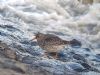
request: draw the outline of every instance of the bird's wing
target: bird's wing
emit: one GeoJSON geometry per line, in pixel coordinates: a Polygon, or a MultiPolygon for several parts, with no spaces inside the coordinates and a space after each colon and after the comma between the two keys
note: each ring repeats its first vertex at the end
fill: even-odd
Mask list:
{"type": "Polygon", "coordinates": [[[48,45],[63,45],[64,44],[62,39],[57,36],[47,36],[44,41],[46,41],[44,43],[48,45]]]}

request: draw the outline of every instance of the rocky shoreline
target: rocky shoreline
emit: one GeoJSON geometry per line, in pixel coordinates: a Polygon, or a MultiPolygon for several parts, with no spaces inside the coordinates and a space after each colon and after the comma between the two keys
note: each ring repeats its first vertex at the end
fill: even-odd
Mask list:
{"type": "Polygon", "coordinates": [[[38,0],[34,0],[35,2],[29,4],[27,3],[23,3],[15,2],[15,4],[10,2],[6,3],[0,3],[0,75],[100,75],[100,37],[99,39],[100,33],[100,16],[98,16],[100,11],[100,4],[86,5],[78,4],[80,3],[76,0],[62,0],[58,2],[57,2],[53,0],[42,0],[44,1],[38,0]],[[47,33],[49,34],[53,34],[59,36],[61,39],[68,40],[76,39],[82,42],[82,47],[68,46],[67,46],[58,53],[58,59],[53,59],[49,54],[48,57],[44,57],[44,55],[45,51],[41,49],[38,45],[36,41],[30,41],[34,35],[38,31],[45,34],[47,33]],[[95,50],[96,51],[98,52],[96,54],[95,50]],[[58,7],[60,7],[61,11],[58,7]],[[65,13],[67,12],[68,14],[65,13]]]}

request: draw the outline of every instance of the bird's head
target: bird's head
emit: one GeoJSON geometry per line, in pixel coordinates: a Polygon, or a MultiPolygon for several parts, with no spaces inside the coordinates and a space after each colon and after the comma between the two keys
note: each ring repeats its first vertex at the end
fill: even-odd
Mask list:
{"type": "Polygon", "coordinates": [[[38,32],[37,34],[36,32],[34,39],[33,37],[33,41],[35,39],[40,40],[38,39],[43,39],[45,34],[38,32]]]}

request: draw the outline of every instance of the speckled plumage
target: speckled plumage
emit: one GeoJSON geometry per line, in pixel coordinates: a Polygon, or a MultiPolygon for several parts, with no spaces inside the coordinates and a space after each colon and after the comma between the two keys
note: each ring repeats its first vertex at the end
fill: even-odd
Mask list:
{"type": "Polygon", "coordinates": [[[37,33],[36,36],[36,37],[38,44],[40,47],[48,52],[58,52],[64,48],[66,44],[70,44],[70,41],[67,41],[63,40],[57,36],[56,35],[48,34],[37,33]]]}
{"type": "Polygon", "coordinates": [[[56,53],[56,57],[57,57],[57,53],[63,49],[66,45],[73,45],[71,46],[76,45],[80,45],[81,47],[81,42],[77,41],[79,40],[74,39],[70,41],[67,41],[62,39],[55,35],[51,34],[48,34],[38,33],[35,35],[35,39],[37,39],[37,42],[40,47],[44,50],[46,50],[47,53],[56,53]]]}

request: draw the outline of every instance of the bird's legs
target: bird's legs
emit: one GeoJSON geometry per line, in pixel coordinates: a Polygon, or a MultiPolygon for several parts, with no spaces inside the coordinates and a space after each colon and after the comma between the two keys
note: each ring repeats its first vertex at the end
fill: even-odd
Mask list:
{"type": "Polygon", "coordinates": [[[47,58],[48,58],[48,52],[44,52],[44,57],[47,58]]]}
{"type": "Polygon", "coordinates": [[[48,53],[49,52],[45,52],[44,55],[45,58],[56,59],[58,58],[58,53],[54,52],[48,53]]]}
{"type": "Polygon", "coordinates": [[[56,52],[51,52],[50,55],[55,59],[59,58],[58,57],[58,53],[56,52]]]}
{"type": "Polygon", "coordinates": [[[58,53],[56,53],[54,57],[54,59],[57,59],[58,57],[58,53]]]}

